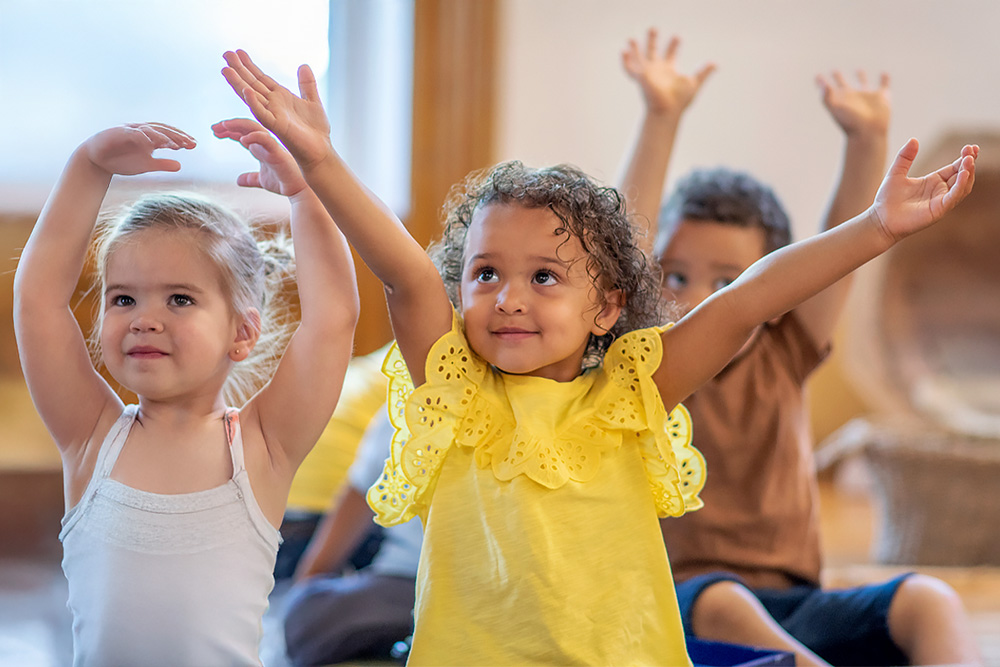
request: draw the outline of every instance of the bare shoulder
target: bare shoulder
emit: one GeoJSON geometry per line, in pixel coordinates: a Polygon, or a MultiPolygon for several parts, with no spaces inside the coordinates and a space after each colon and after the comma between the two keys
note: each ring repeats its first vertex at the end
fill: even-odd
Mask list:
{"type": "Polygon", "coordinates": [[[90,435],[76,443],[69,443],[59,448],[63,467],[67,509],[76,505],[82,497],[94,473],[101,449],[113,428],[123,413],[124,405],[120,400],[116,403],[109,401],[98,417],[90,435]]]}

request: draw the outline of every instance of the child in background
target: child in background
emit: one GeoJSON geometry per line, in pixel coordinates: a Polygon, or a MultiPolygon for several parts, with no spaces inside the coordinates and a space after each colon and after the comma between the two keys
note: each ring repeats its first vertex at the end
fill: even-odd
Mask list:
{"type": "Polygon", "coordinates": [[[285,640],[287,653],[294,666],[323,665],[361,658],[390,659],[393,646],[412,634],[415,581],[422,537],[421,525],[416,520],[383,529],[373,523],[374,514],[364,498],[367,490],[379,477],[389,452],[394,431],[383,403],[382,409],[371,421],[363,437],[355,460],[348,473],[348,481],[335,506],[321,522],[295,573],[296,581],[285,599],[285,640]],[[374,527],[382,532],[381,540],[370,563],[355,572],[346,567],[348,559],[374,527]]]}
{"type": "MultiPolygon", "coordinates": [[[[312,449],[297,470],[289,492],[287,506],[280,530],[283,540],[276,559],[275,580],[286,580],[292,577],[319,524],[337,500],[339,492],[346,486],[347,472],[356,457],[363,436],[374,415],[385,410],[387,379],[381,371],[382,362],[388,349],[388,345],[367,354],[352,357],[346,371],[339,401],[330,420],[312,449]]],[[[357,552],[351,555],[350,562],[369,561],[373,552],[367,542],[375,543],[379,527],[372,524],[371,538],[357,548],[357,552]]]]}
{"type": "Polygon", "coordinates": [[[75,149],[25,245],[15,276],[15,329],[22,367],[33,400],[60,451],[63,461],[67,512],[61,534],[73,625],[75,665],[259,665],[258,647],[279,539],[278,529],[292,476],[333,412],[350,355],[359,306],[349,247],[285,150],[254,121],[239,118],[215,125],[215,135],[239,140],[260,163],[260,171],[239,176],[239,185],[264,188],[289,197],[301,320],[290,339],[280,333],[287,313],[270,310],[270,299],[291,256],[286,248],[263,254],[245,224],[225,208],[194,195],[152,194],[140,199],[98,239],[99,354],[113,379],[138,396],[138,405],[126,405],[93,366],[71,304],[99,211],[113,176],[179,170],[176,160],[154,157],[155,150],[193,150],[196,140],[177,128],[157,123],[124,125],[97,133],[75,149]]]}
{"type": "MultiPolygon", "coordinates": [[[[685,400],[694,424],[694,443],[706,458],[708,473],[702,496],[706,507],[696,514],[662,521],[662,530],[671,560],[686,632],[698,637],[794,651],[800,664],[975,664],[980,660],[959,598],[944,582],[914,573],[885,583],[848,590],[821,590],[817,488],[804,385],[811,372],[828,356],[834,327],[844,306],[850,283],[846,277],[783,315],[762,324],[724,370],[685,400]]],[[[728,285],[756,261],[790,242],[790,222],[772,191],[746,174],[720,168],[696,170],[680,181],[660,213],[655,252],[664,275],[664,296],[689,311],[728,285]]],[[[884,165],[890,112],[888,77],[883,75],[878,86],[870,89],[862,71],[857,88],[836,71],[831,78],[818,77],[824,105],[846,136],[840,178],[824,220],[823,230],[863,211],[875,194],[884,165]]],[[[630,158],[624,190],[633,194],[638,218],[655,224],[675,132],[686,104],[667,108],[653,104],[688,80],[675,69],[676,37],[662,58],[656,55],[656,31],[650,31],[644,55],[632,41],[625,57],[625,71],[639,83],[647,106],[638,144],[630,158]]]]}
{"type": "Polygon", "coordinates": [[[355,178],[330,145],[328,124],[310,68],[300,67],[298,97],[262,73],[243,51],[226,53],[225,77],[262,124],[276,134],[296,158],[308,182],[384,285],[401,358],[390,352],[390,409],[398,431],[381,480],[369,491],[369,500],[384,525],[421,517],[425,532],[418,575],[415,631],[410,657],[413,664],[689,664],[657,516],[676,516],[698,507],[703,470],[679,402],[722,369],[761,323],[777,317],[952,209],[972,189],[976,148],[969,146],[956,161],[919,180],[906,176],[918,147],[912,139],[903,147],[869,211],[824,234],[772,254],[671,327],[656,327],[659,293],[656,272],[646,265],[617,191],[599,187],[573,167],[532,169],[510,162],[471,176],[451,197],[444,236],[428,257],[396,217],[355,178]],[[585,364],[602,356],[604,365],[584,370],[585,364]]]}

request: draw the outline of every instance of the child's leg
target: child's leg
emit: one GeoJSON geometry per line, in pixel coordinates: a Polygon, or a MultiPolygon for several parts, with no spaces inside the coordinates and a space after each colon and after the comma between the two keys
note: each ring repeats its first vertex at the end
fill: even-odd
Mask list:
{"type": "Polygon", "coordinates": [[[734,581],[722,580],[707,586],[696,599],[691,610],[691,623],[695,636],[702,639],[743,644],[758,647],[789,651],[795,654],[797,665],[829,665],[818,656],[787,633],[771,616],[752,592],[741,584],[734,581]]]}
{"type": "Polygon", "coordinates": [[[914,574],[903,581],[892,600],[888,615],[889,630],[893,639],[914,665],[982,665],[982,659],[966,613],[960,598],[954,590],[943,581],[926,575],[914,574]]]}
{"type": "Polygon", "coordinates": [[[315,665],[336,663],[361,657],[387,658],[392,645],[412,633],[415,583],[413,578],[384,575],[363,571],[351,576],[313,577],[297,584],[288,593],[284,623],[286,648],[289,659],[295,665],[315,665]]]}

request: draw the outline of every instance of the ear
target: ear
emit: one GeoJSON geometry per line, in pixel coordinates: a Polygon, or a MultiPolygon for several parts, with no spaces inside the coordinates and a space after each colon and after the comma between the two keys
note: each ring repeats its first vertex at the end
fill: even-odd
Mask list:
{"type": "Polygon", "coordinates": [[[242,322],[238,325],[235,337],[230,347],[229,356],[232,361],[239,362],[247,359],[259,339],[261,328],[261,319],[259,311],[255,308],[251,308],[244,314],[242,322]]]}
{"type": "Polygon", "coordinates": [[[605,292],[606,305],[596,317],[591,332],[598,337],[607,334],[616,323],[620,316],[624,304],[621,290],[616,289],[605,292]]]}

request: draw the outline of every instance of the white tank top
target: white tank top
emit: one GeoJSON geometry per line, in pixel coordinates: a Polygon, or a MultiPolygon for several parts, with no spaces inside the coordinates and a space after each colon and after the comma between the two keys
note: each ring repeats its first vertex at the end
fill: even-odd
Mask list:
{"type": "Polygon", "coordinates": [[[267,521],[254,497],[243,461],[243,449],[237,410],[229,409],[223,419],[233,461],[233,478],[222,486],[193,493],[166,495],[137,490],[108,478],[135,420],[138,406],[127,406],[101,446],[94,473],[80,502],[66,513],[60,535],[64,550],[62,566],[69,584],[68,606],[73,615],[74,666],[185,666],[260,665],[261,623],[274,582],[273,570],[280,537],[277,530],[267,521]]]}

